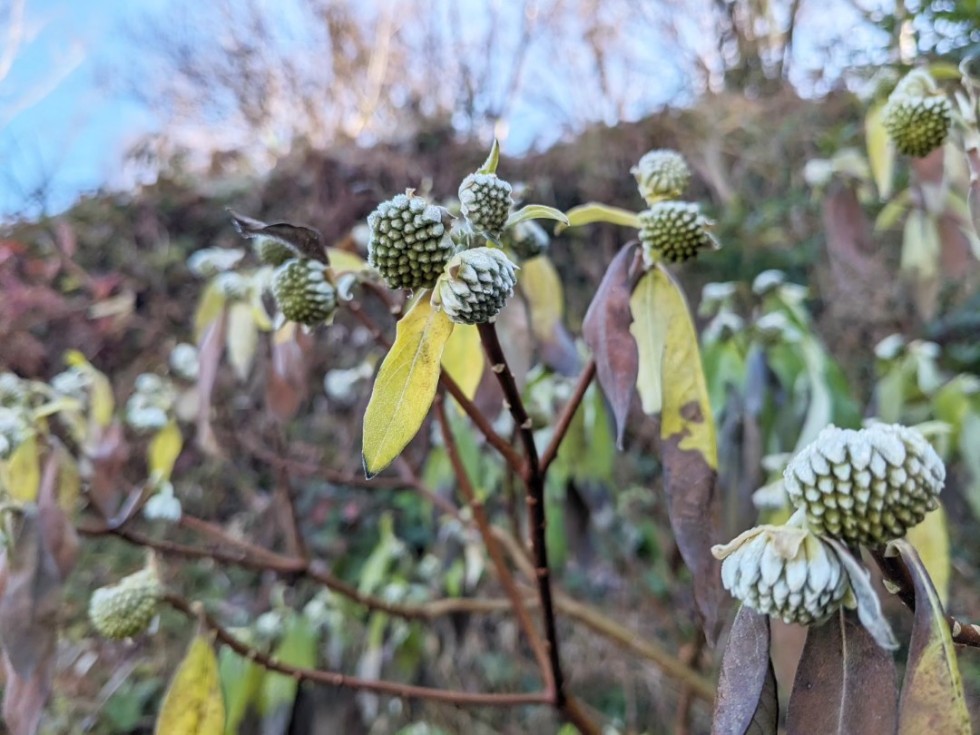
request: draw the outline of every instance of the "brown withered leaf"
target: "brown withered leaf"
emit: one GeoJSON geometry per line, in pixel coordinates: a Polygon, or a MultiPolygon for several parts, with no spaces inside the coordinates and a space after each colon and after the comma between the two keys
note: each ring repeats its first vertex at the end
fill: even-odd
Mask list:
{"type": "Polygon", "coordinates": [[[21,677],[13,667],[5,652],[2,657],[5,679],[5,684],[2,708],[3,723],[11,735],[35,735],[38,731],[46,703],[51,691],[53,673],[54,657],[50,656],[41,662],[29,677],[21,677]]]}
{"type": "Polygon", "coordinates": [[[896,731],[897,721],[896,669],[891,653],[879,647],[853,612],[841,610],[822,625],[809,627],[789,704],[786,727],[789,735],[813,733],[873,733],[887,735],[896,731]]]}
{"type": "Polygon", "coordinates": [[[939,597],[915,548],[907,540],[896,540],[889,545],[889,553],[897,552],[905,563],[913,583],[915,598],[914,620],[905,675],[900,698],[898,732],[902,735],[918,735],[922,733],[941,733],[955,735],[966,735],[972,731],[971,722],[952,638],[939,597]]]}
{"type": "Polygon", "coordinates": [[[211,424],[212,402],[212,395],[218,372],[218,368],[224,348],[227,325],[227,309],[223,309],[221,313],[205,330],[198,345],[199,365],[197,384],[199,403],[198,409],[196,442],[199,448],[213,456],[221,456],[221,450],[211,424]]]}
{"type": "Polygon", "coordinates": [[[307,356],[309,341],[294,323],[288,323],[271,336],[271,358],[266,380],[265,400],[269,411],[281,422],[289,421],[295,415],[307,394],[307,356]]]}
{"type": "Polygon", "coordinates": [[[87,495],[104,519],[114,517],[120,501],[121,475],[129,456],[129,450],[122,425],[119,421],[113,421],[107,428],[101,429],[88,445],[85,451],[91,463],[92,471],[87,495]]]}
{"type": "Polygon", "coordinates": [[[770,630],[769,617],[743,606],[736,615],[722,660],[712,726],[712,735],[744,735],[748,733],[771,735],[777,731],[778,705],[775,677],[770,659],[770,630]]]}
{"type": "Polygon", "coordinates": [[[323,244],[321,233],[313,228],[286,223],[267,224],[263,222],[229,210],[236,230],[246,239],[261,238],[269,238],[284,245],[299,257],[310,258],[329,265],[329,261],[326,250],[323,244]]]}
{"type": "Polygon", "coordinates": [[[595,360],[598,381],[612,408],[616,424],[616,441],[618,449],[623,450],[623,435],[635,388],[638,368],[638,352],[636,342],[630,331],[632,319],[630,308],[631,288],[629,274],[629,267],[633,259],[636,245],[631,242],[622,248],[609,265],[584,318],[582,332],[584,340],[592,352],[595,360]]]}

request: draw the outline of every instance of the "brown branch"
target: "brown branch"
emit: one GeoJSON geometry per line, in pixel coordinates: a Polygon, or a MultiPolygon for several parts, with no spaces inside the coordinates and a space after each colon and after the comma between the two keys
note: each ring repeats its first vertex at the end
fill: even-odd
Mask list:
{"type": "Polygon", "coordinates": [[[367,680],[334,672],[289,665],[246,644],[227,630],[211,615],[201,610],[200,605],[196,605],[177,595],[168,594],[163,598],[170,606],[192,619],[201,621],[206,628],[210,630],[217,640],[243,657],[256,663],[269,670],[284,674],[299,680],[305,680],[325,685],[373,692],[401,697],[423,699],[459,705],[495,706],[500,707],[551,703],[547,693],[509,694],[476,693],[425,687],[380,680],[367,680]]]}
{"type": "MultiPolygon", "coordinates": [[[[690,735],[690,711],[694,698],[694,693],[690,685],[685,685],[681,691],[677,704],[674,728],[675,735],[690,735]]],[[[691,646],[679,656],[681,661],[696,671],[697,663],[706,641],[703,631],[698,629],[695,640],[691,646]]]]}
{"type": "Polygon", "coordinates": [[[561,664],[546,542],[546,519],[544,499],[544,476],[540,467],[532,429],[532,423],[523,404],[518,386],[508,365],[495,328],[493,324],[480,324],[478,330],[492,370],[496,376],[504,394],[504,402],[516,425],[526,456],[526,470],[524,474],[532,550],[534,555],[535,573],[548,645],[549,660],[555,688],[556,706],[563,709],[565,702],[564,682],[561,664]]]}
{"type": "MultiPolygon", "coordinates": [[[[710,681],[697,673],[682,661],[654,642],[642,639],[633,632],[594,609],[557,590],[555,597],[556,606],[563,614],[658,666],[664,673],[690,688],[694,695],[710,703],[714,698],[714,686],[710,681]]],[[[508,552],[517,567],[531,580],[535,577],[534,567],[518,540],[499,527],[494,527],[494,534],[508,552]]]]}
{"type": "MultiPolygon", "coordinates": [[[[883,575],[898,588],[896,593],[904,604],[911,610],[915,610],[915,601],[914,584],[910,573],[903,559],[899,556],[889,557],[880,549],[869,549],[870,553],[875,560],[883,575]]],[[[980,648],[980,625],[972,623],[963,623],[953,616],[946,614],[945,618],[955,644],[971,647],[980,648]]]]}
{"type": "Polygon", "coordinates": [[[550,465],[557,456],[559,449],[574,416],[581,403],[588,388],[596,374],[596,364],[594,359],[590,359],[579,377],[572,395],[564,407],[556,423],[553,436],[548,446],[542,455],[540,465],[542,473],[546,473],[550,465]]]}
{"type": "Polygon", "coordinates": [[[458,482],[459,488],[470,507],[485,546],[496,570],[498,578],[512,604],[519,623],[525,634],[544,680],[546,691],[555,692],[555,686],[545,645],[529,615],[500,548],[499,543],[493,534],[482,502],[478,497],[460,457],[457,445],[446,414],[442,395],[436,397],[435,410],[447,454],[458,482]]]}

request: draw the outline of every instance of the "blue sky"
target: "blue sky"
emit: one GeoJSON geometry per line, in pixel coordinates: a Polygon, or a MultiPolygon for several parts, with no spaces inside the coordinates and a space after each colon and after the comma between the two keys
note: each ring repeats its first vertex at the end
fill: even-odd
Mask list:
{"type": "MultiPolygon", "coordinates": [[[[84,2],[49,0],[27,0],[24,15],[25,39],[6,78],[0,80],[0,218],[21,212],[31,191],[50,181],[46,209],[56,212],[70,205],[80,192],[89,191],[113,182],[121,152],[137,133],[151,129],[153,120],[148,111],[116,94],[106,94],[100,81],[120,61],[121,45],[113,42],[121,35],[123,23],[136,19],[137,13],[160,6],[160,1],[134,3],[123,0],[88,0],[84,2]]],[[[5,44],[9,25],[6,18],[0,17],[0,44],[5,44]]],[[[37,214],[36,206],[27,213],[37,214]]]]}

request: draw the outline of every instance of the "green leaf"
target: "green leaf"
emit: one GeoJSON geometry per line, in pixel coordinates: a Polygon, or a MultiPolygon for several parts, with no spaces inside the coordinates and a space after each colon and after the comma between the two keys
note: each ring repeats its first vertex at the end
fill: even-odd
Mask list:
{"type": "Polygon", "coordinates": [[[479,385],[484,369],[485,361],[478,329],[475,325],[456,325],[446,344],[442,357],[442,367],[452,380],[457,383],[467,398],[473,398],[479,385]]]}
{"type": "Polygon", "coordinates": [[[482,174],[495,174],[499,163],[499,154],[500,150],[499,145],[499,141],[495,138],[492,145],[491,150],[486,160],[477,173],[482,174]]]}
{"type": "Polygon", "coordinates": [[[887,199],[891,193],[895,156],[894,147],[882,120],[882,113],[885,102],[880,102],[869,109],[865,118],[865,132],[868,157],[873,177],[881,199],[887,199]]]}
{"type": "Polygon", "coordinates": [[[226,343],[228,358],[231,365],[240,381],[244,381],[248,376],[255,355],[258,342],[258,331],[252,305],[245,302],[235,302],[230,306],[228,314],[228,324],[226,334],[226,343]]]}
{"type": "Polygon", "coordinates": [[[543,205],[528,205],[511,213],[505,223],[504,227],[507,228],[522,222],[534,219],[545,219],[557,221],[565,226],[569,226],[569,219],[564,213],[555,208],[543,205]]]}
{"type": "Polygon", "coordinates": [[[224,731],[225,735],[238,735],[243,721],[248,715],[259,712],[259,699],[266,670],[255,662],[240,655],[228,648],[222,648],[219,657],[219,668],[221,684],[227,711],[227,716],[224,731]]]}
{"type": "MultiPolygon", "coordinates": [[[[291,615],[285,625],[285,630],[281,641],[272,656],[282,663],[301,668],[316,668],[318,635],[316,630],[306,618],[300,615],[291,615]]],[[[267,672],[263,682],[260,712],[266,718],[280,708],[287,707],[291,708],[296,696],[298,681],[293,677],[274,672],[267,672]]]]}
{"type": "Polygon", "coordinates": [[[949,584],[951,573],[950,546],[946,515],[941,505],[933,511],[927,514],[924,520],[909,530],[905,539],[915,547],[936,589],[941,604],[945,607],[949,593],[949,584]]]}
{"type": "Polygon", "coordinates": [[[631,211],[594,202],[591,202],[574,208],[566,212],[568,223],[565,227],[560,225],[554,229],[556,235],[568,227],[576,227],[599,222],[608,223],[639,229],[640,225],[638,214],[631,211]]]}
{"type": "Polygon", "coordinates": [[[557,324],[562,320],[564,313],[564,298],[562,282],[550,258],[544,254],[523,262],[520,276],[520,287],[529,308],[531,331],[538,340],[546,342],[551,339],[557,324]]]}
{"type": "Polygon", "coordinates": [[[181,451],[183,439],[180,429],[175,421],[171,421],[166,425],[151,440],[148,449],[148,464],[150,472],[150,476],[156,479],[169,480],[175,463],[181,451]]]}
{"type": "Polygon", "coordinates": [[[971,731],[970,715],[966,705],[964,691],[952,638],[939,597],[915,548],[904,539],[889,543],[888,553],[898,553],[905,562],[913,581],[915,597],[914,621],[905,675],[899,705],[899,735],[919,735],[923,733],[943,733],[947,735],[968,735],[971,731]]]}
{"type": "Polygon", "coordinates": [[[366,474],[370,477],[385,469],[401,452],[419,430],[434,399],[440,373],[443,352],[454,326],[442,310],[432,307],[426,291],[398,324],[395,341],[380,368],[364,418],[363,435],[363,462],[366,474]]]}
{"type": "Polygon", "coordinates": [[[208,639],[203,633],[194,637],[186,654],[171,682],[163,702],[154,731],[156,735],[213,735],[224,731],[225,712],[220,683],[217,659],[208,639]]]}

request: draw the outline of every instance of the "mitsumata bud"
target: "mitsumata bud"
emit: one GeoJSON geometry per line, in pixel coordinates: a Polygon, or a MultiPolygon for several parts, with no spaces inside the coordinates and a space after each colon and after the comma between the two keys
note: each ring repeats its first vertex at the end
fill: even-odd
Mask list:
{"type": "Polygon", "coordinates": [[[469,175],[462,181],[458,193],[462,213],[469,222],[492,238],[499,237],[509,215],[513,203],[511,185],[494,174],[477,172],[469,175]]]}
{"type": "Polygon", "coordinates": [[[316,326],[330,320],[337,306],[337,297],[335,288],[326,278],[326,266],[319,262],[306,259],[290,259],[274,272],[272,283],[272,293],[280,310],[287,320],[310,326],[316,326]]]}
{"type": "Polygon", "coordinates": [[[445,272],[437,284],[433,296],[433,303],[440,305],[453,322],[465,324],[480,324],[494,321],[510,296],[516,283],[516,266],[498,248],[480,247],[459,252],[448,263],[445,272]]]}
{"type": "Polygon", "coordinates": [[[506,241],[517,256],[523,260],[527,260],[540,255],[547,251],[549,244],[549,237],[545,229],[540,225],[532,220],[517,223],[508,229],[506,241]]]}
{"type": "Polygon", "coordinates": [[[112,639],[122,639],[138,635],[146,630],[156,613],[158,603],[164,592],[155,566],[152,562],[149,566],[120,580],[117,584],[97,589],[91,596],[88,611],[91,622],[101,636],[112,639]]]}
{"type": "Polygon", "coordinates": [[[420,289],[432,288],[455,249],[455,245],[447,233],[451,217],[447,210],[427,203],[425,199],[413,195],[409,192],[382,203],[368,217],[370,236],[368,247],[368,263],[379,272],[390,288],[420,289]]]}
{"type": "Polygon", "coordinates": [[[808,524],[815,532],[837,537],[849,544],[881,545],[904,535],[908,529],[922,521],[927,513],[938,506],[938,497],[945,481],[945,468],[939,456],[925,438],[915,430],[898,425],[876,424],[858,431],[827,427],[789,462],[784,473],[784,485],[794,506],[805,511],[808,524]]]}
{"type": "Polygon", "coordinates": [[[713,547],[712,554],[723,561],[721,573],[724,587],[735,597],[754,610],[779,618],[788,623],[810,624],[824,620],[848,601],[849,577],[836,550],[807,528],[794,525],[792,520],[785,526],[766,525],[750,529],[727,544],[713,547]]]}
{"type": "Polygon", "coordinates": [[[677,201],[663,201],[654,204],[651,208],[639,214],[640,227],[639,235],[643,249],[644,259],[648,266],[659,257],[672,262],[681,262],[695,257],[700,250],[708,248],[716,249],[718,244],[708,230],[714,223],[702,215],[697,204],[677,201]]]}
{"type": "Polygon", "coordinates": [[[675,151],[666,149],[648,151],[630,171],[636,179],[641,196],[650,204],[667,199],[677,199],[690,183],[691,173],[683,156],[675,151]]]}
{"type": "Polygon", "coordinates": [[[927,70],[918,69],[909,73],[895,88],[884,107],[882,121],[889,135],[901,153],[917,157],[925,156],[943,144],[950,130],[952,106],[927,70]]]}

